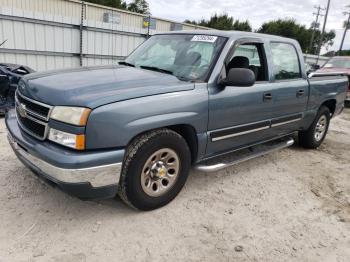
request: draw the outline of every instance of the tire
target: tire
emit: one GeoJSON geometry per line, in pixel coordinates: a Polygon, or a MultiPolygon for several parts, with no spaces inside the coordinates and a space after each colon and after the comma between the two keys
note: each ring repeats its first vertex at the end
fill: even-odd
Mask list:
{"type": "Polygon", "coordinates": [[[177,133],[169,129],[160,129],[142,135],[136,138],[130,145],[127,150],[123,165],[119,186],[118,194],[123,201],[130,206],[136,209],[145,211],[157,209],[169,203],[176,197],[183,187],[187,179],[191,165],[191,152],[184,138],[177,133]]]}
{"type": "Polygon", "coordinates": [[[299,131],[299,144],[305,148],[311,149],[315,149],[319,147],[321,145],[325,138],[327,134],[330,122],[331,116],[331,115],[330,111],[328,107],[322,106],[319,110],[317,116],[316,116],[314,121],[307,131],[299,131]]]}

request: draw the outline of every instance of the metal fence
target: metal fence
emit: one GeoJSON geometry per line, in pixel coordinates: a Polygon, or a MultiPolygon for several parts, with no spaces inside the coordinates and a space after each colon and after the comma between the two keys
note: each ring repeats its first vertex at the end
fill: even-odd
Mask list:
{"type": "Polygon", "coordinates": [[[147,38],[148,34],[175,30],[206,29],[202,27],[179,23],[163,19],[150,17],[143,15],[74,0],[0,0],[0,43],[6,41],[0,49],[0,62],[15,63],[27,65],[38,71],[83,66],[110,64],[123,59],[147,38]]]}

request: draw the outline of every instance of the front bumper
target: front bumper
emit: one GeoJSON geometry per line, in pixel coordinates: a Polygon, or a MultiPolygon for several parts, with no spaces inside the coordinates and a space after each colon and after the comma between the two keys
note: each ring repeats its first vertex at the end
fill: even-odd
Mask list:
{"type": "Polygon", "coordinates": [[[6,125],[9,131],[8,138],[11,146],[18,158],[38,176],[53,185],[57,186],[68,193],[83,199],[95,199],[110,198],[116,195],[118,187],[124,154],[124,150],[103,151],[93,152],[76,152],[53,144],[49,142],[44,142],[36,140],[20,130],[14,111],[10,111],[6,116],[6,125]]]}

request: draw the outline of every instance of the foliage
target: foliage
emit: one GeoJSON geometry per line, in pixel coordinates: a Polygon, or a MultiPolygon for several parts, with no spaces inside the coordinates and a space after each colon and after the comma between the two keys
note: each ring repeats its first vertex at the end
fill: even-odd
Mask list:
{"type": "Polygon", "coordinates": [[[134,0],[133,2],[128,5],[128,10],[134,12],[144,14],[146,14],[150,12],[149,5],[146,0],[134,0]]]}
{"type": "Polygon", "coordinates": [[[111,7],[115,8],[122,9],[126,10],[127,9],[127,5],[125,1],[123,0],[84,0],[84,2],[88,2],[97,4],[111,7]]]}
{"type": "Polygon", "coordinates": [[[337,52],[337,55],[340,56],[350,56],[350,50],[342,50],[341,52],[337,52]]]}
{"type": "MultiPolygon", "coordinates": [[[[314,39],[311,50],[308,50],[310,45],[311,37],[312,37],[313,29],[307,28],[303,25],[298,24],[294,19],[280,19],[264,23],[256,32],[282,36],[295,39],[299,42],[303,51],[308,53],[315,54],[317,53],[317,49],[321,36],[320,30],[315,31],[314,39]]],[[[322,43],[322,46],[328,47],[334,45],[335,32],[333,31],[325,32],[322,43]]]]}
{"type": "Polygon", "coordinates": [[[149,12],[149,6],[146,0],[135,0],[129,4],[128,4],[123,0],[85,0],[83,1],[97,4],[111,7],[125,10],[129,10],[129,11],[138,13],[145,14],[149,12]]]}
{"type": "Polygon", "coordinates": [[[224,13],[220,15],[216,14],[215,14],[208,20],[203,19],[197,22],[195,21],[186,20],[185,23],[208,27],[215,29],[222,30],[229,30],[248,31],[252,32],[252,28],[248,20],[242,22],[238,20],[236,20],[232,17],[228,16],[228,14],[224,13]]]}
{"type": "Polygon", "coordinates": [[[330,57],[337,56],[350,56],[350,50],[342,50],[341,52],[337,51],[336,53],[336,51],[332,51],[328,52],[325,54],[323,55],[326,56],[330,57]]]}

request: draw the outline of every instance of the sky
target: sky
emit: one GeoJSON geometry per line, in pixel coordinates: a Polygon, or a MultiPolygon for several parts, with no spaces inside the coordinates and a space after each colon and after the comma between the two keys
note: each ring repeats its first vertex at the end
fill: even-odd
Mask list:
{"type": "MultiPolygon", "coordinates": [[[[327,0],[259,0],[182,0],[177,0],[173,1],[165,0],[147,0],[150,6],[151,12],[153,16],[182,22],[187,19],[194,20],[199,20],[203,18],[207,19],[216,12],[221,13],[226,12],[235,19],[244,20],[248,19],[254,29],[258,29],[264,22],[280,18],[295,18],[300,23],[309,27],[314,18],[312,13],[316,11],[313,6],[320,5],[326,8],[327,0]]],[[[334,46],[328,50],[337,50],[339,49],[344,30],[342,27],[346,17],[343,13],[346,9],[346,5],[350,5],[350,0],[331,0],[330,8],[326,30],[334,29],[337,35],[334,46]]],[[[350,50],[350,31],[349,29],[345,42],[345,48],[350,50]]],[[[322,20],[321,29],[323,22],[323,16],[322,20]]],[[[350,11],[350,7],[346,10],[350,11]]]]}

